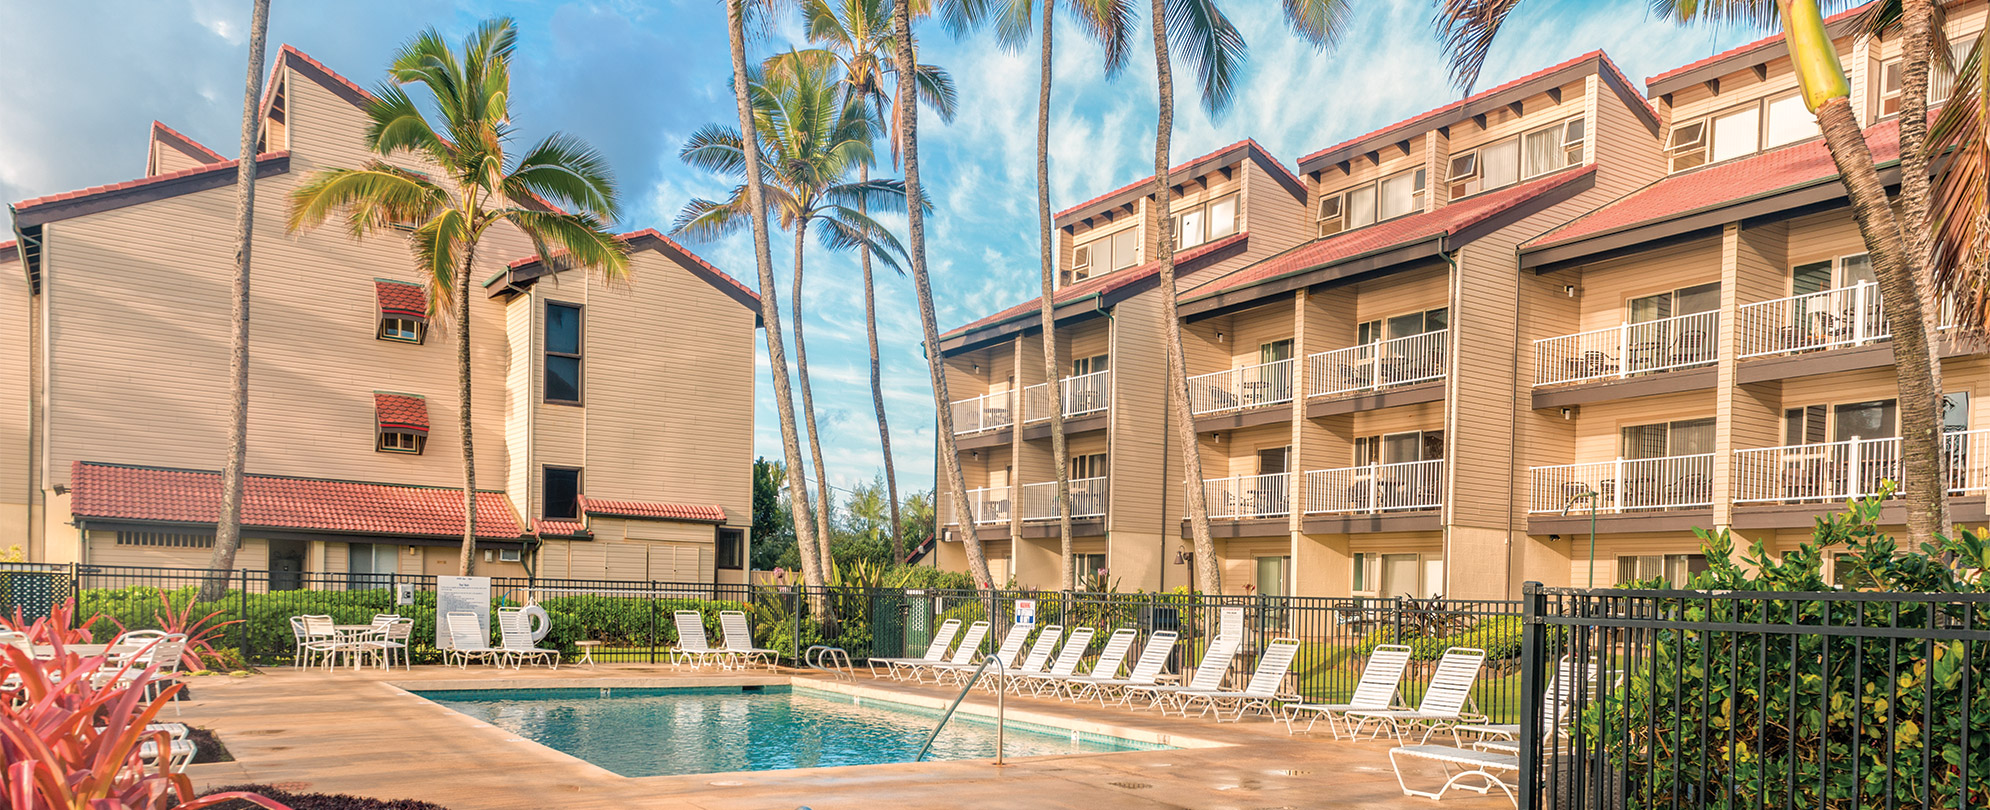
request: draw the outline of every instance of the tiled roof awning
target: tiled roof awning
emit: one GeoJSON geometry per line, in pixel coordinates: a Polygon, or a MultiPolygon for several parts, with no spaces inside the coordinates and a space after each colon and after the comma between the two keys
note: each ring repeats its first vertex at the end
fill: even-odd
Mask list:
{"type": "Polygon", "coordinates": [[[374,279],[380,319],[408,319],[426,323],[428,313],[428,294],[421,284],[382,279],[374,279]]]}
{"type": "MultiPolygon", "coordinates": [[[[247,528],[390,538],[460,538],[463,530],[463,501],[460,489],[248,474],[245,478],[241,523],[247,528]]],[[[90,522],[121,523],[214,524],[217,519],[220,497],[220,475],[215,472],[77,461],[72,465],[70,510],[80,526],[90,522]]],[[[502,492],[476,492],[477,536],[490,540],[518,541],[524,528],[502,492]]]]}
{"type": "Polygon", "coordinates": [[[396,431],[428,433],[429,425],[425,398],[418,395],[375,391],[374,395],[377,427],[380,432],[396,431]]]}
{"type": "Polygon", "coordinates": [[[578,500],[581,512],[585,514],[628,518],[722,523],[727,519],[723,508],[717,505],[681,504],[601,499],[583,495],[578,500]]]}
{"type": "Polygon", "coordinates": [[[588,537],[590,533],[582,522],[577,520],[551,519],[534,520],[534,528],[536,533],[543,537],[588,537]]]}

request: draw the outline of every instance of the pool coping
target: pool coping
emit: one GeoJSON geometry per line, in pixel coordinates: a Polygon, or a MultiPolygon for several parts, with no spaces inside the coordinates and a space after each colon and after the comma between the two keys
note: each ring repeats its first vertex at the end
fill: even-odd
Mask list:
{"type": "MultiPolygon", "coordinates": [[[[1018,722],[1063,731],[1079,732],[1174,748],[1204,748],[1231,747],[1230,743],[1082,719],[1023,708],[1005,707],[1006,718],[1018,722]]],[[[795,679],[797,686],[859,698],[932,710],[942,711],[952,702],[950,698],[869,688],[855,683],[809,679],[795,679]]],[[[963,701],[956,713],[992,719],[995,715],[995,706],[978,701],[963,701]]]]}

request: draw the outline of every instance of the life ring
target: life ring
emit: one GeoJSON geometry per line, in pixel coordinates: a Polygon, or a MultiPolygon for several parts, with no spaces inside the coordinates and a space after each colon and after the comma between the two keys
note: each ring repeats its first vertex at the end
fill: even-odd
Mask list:
{"type": "Polygon", "coordinates": [[[521,609],[521,613],[525,617],[531,632],[531,637],[534,642],[542,640],[550,633],[552,623],[547,611],[536,604],[528,604],[521,609]]]}

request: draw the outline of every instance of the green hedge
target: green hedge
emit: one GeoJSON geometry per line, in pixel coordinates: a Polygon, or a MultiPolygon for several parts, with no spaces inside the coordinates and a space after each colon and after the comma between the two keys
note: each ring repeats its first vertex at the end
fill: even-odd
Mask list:
{"type": "Polygon", "coordinates": [[[1425,637],[1409,636],[1397,640],[1394,628],[1384,627],[1369,631],[1355,649],[1356,655],[1367,656],[1377,646],[1384,644],[1405,644],[1412,648],[1413,660],[1434,661],[1441,658],[1445,650],[1454,647],[1471,647],[1485,650],[1489,664],[1520,657],[1524,627],[1521,618],[1512,616],[1484,618],[1467,630],[1439,637],[1425,637]]]}

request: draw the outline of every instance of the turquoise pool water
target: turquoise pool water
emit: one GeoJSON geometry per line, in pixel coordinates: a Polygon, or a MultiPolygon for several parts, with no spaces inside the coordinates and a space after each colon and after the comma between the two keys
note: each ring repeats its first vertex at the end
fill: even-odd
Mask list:
{"type": "MultiPolygon", "coordinates": [[[[772,770],[912,761],[938,718],[939,711],[865,699],[860,704],[839,692],[771,685],[762,689],[718,688],[598,689],[455,690],[418,692],[422,697],[627,777],[772,770]]],[[[1007,757],[1163,749],[1167,746],[1009,722],[1005,742],[1007,757]]],[[[927,757],[932,760],[993,758],[996,729],[988,719],[956,714],[927,757]]]]}

